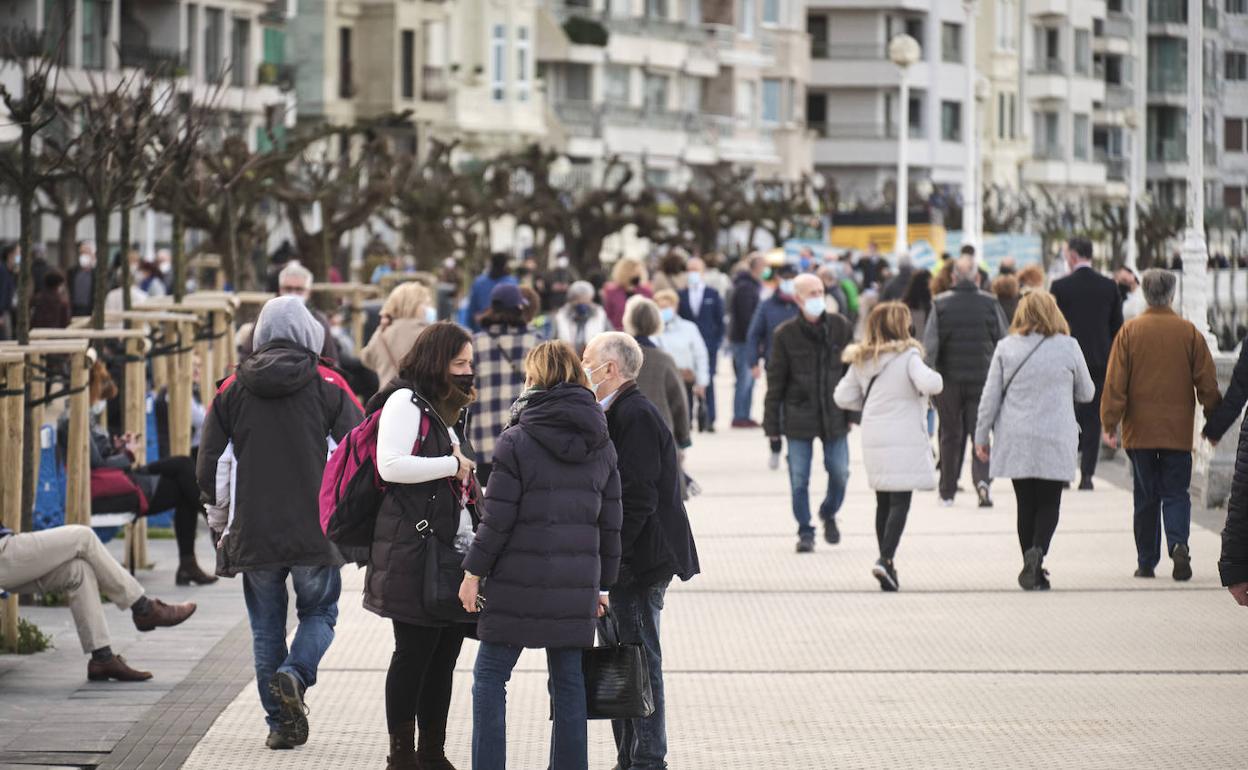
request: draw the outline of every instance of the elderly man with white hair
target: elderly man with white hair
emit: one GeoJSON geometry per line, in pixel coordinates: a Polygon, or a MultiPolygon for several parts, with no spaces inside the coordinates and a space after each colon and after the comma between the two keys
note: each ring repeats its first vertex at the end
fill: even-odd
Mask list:
{"type": "MultiPolygon", "coordinates": [[[[341,356],[328,317],[310,304],[314,284],[312,272],[295,260],[291,260],[280,272],[278,278],[278,295],[283,296],[292,296],[300,299],[324,330],[324,336],[319,356],[337,362],[341,356]]],[[[250,355],[253,349],[252,339],[249,334],[239,345],[243,357],[250,355]]]]}
{"type": "Polygon", "coordinates": [[[847,368],[842,362],[842,351],[853,341],[853,326],[845,316],[827,310],[824,283],[816,275],[804,274],[794,279],[795,301],[799,308],[799,315],[781,324],[775,331],[766,369],[767,383],[763,427],[773,446],[781,436],[788,438],[788,457],[793,513],[798,525],[797,553],[812,553],[815,543],[815,530],[811,518],[809,490],[815,439],[822,441],[824,465],[828,475],[827,491],[819,510],[826,543],[839,543],[840,535],[835,518],[843,502],[849,474],[848,436],[849,424],[847,413],[835,404],[834,391],[847,368]]]}
{"type": "MultiPolygon", "coordinates": [[[[968,440],[975,432],[979,403],[997,343],[1007,335],[1009,324],[998,300],[993,295],[979,289],[980,278],[973,251],[968,254],[965,249],[953,266],[953,288],[934,298],[923,336],[926,363],[941,374],[945,389],[935,400],[939,418],[940,471],[939,494],[943,505],[952,506],[956,494],[968,440]]],[[[980,507],[991,507],[989,464],[972,456],[972,476],[980,507]]]]}
{"type": "Polygon", "coordinates": [[[642,644],[647,655],[655,708],[650,718],[613,721],[620,768],[664,768],[667,749],[664,688],[659,628],[666,590],[674,576],[686,582],[700,571],[696,549],[681,494],[680,471],[675,440],[657,409],[637,388],[636,379],[643,363],[643,352],[637,340],[624,333],[610,332],[595,337],[583,353],[583,365],[595,395],[606,411],[609,434],[616,448],[623,496],[622,557],[619,578],[610,592],[610,605],[619,623],[621,641],[642,644]]]}
{"type": "Polygon", "coordinates": [[[591,339],[602,333],[613,329],[604,309],[594,302],[594,288],[588,281],[574,281],[568,289],[564,306],[557,311],[554,318],[554,330],[555,338],[566,342],[576,350],[578,355],[582,354],[591,339]]]}

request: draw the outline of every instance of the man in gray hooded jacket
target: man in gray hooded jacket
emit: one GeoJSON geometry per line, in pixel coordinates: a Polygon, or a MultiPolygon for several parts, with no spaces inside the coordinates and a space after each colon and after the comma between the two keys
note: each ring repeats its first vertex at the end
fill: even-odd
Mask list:
{"type": "Polygon", "coordinates": [[[251,629],[257,681],[270,732],[266,744],[270,749],[288,749],[306,742],[309,733],[303,693],[315,683],[318,664],[333,639],[343,558],[320,530],[318,493],[328,454],[363,417],[361,405],[338,373],[317,363],[325,332],[297,297],[278,297],[266,303],[257,322],[254,336],[256,349],[222,385],[205,420],[197,470],[200,489],[226,517],[218,537],[217,573],[228,578],[241,573],[251,629]],[[299,625],[289,650],[286,643],[287,578],[293,581],[299,625]]]}

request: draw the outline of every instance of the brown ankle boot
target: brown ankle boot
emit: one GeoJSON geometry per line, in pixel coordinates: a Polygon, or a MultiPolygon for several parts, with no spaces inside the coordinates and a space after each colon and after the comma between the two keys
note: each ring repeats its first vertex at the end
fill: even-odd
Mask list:
{"type": "Polygon", "coordinates": [[[390,734],[390,753],[387,759],[387,770],[420,770],[415,749],[415,723],[407,723],[399,726],[398,732],[390,734]]]}
{"type": "Polygon", "coordinates": [[[446,757],[444,752],[446,737],[445,729],[439,730],[420,730],[416,755],[419,765],[419,770],[457,770],[446,757]]]}
{"type": "Polygon", "coordinates": [[[175,575],[175,583],[179,586],[186,586],[191,584],[200,585],[207,585],[217,582],[218,578],[203,571],[198,564],[194,556],[180,558],[180,563],[175,575]]]}

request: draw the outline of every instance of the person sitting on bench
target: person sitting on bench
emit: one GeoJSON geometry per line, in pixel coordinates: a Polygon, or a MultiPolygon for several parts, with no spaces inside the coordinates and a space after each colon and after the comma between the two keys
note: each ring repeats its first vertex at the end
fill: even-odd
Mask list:
{"type": "Polygon", "coordinates": [[[0,525],[0,586],[15,593],[35,593],[66,592],[83,651],[92,655],[86,672],[90,681],[144,681],[152,678],[152,673],[130,667],[122,656],[113,653],[101,598],[101,593],[123,610],[130,610],[133,623],[139,631],[175,626],[189,618],[197,610],[194,603],[169,604],[145,594],[145,590],[109,553],[91,528],[79,525],[69,525],[28,533],[15,534],[0,525]]]}

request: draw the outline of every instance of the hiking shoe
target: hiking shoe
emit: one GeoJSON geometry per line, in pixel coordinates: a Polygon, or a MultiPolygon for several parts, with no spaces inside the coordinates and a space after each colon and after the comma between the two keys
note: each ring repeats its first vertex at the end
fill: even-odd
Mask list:
{"type": "Polygon", "coordinates": [[[987,483],[981,482],[976,488],[978,499],[978,507],[983,508],[990,508],[994,505],[989,492],[989,487],[987,483]]]}
{"type": "Polygon", "coordinates": [[[1175,581],[1186,581],[1191,579],[1193,574],[1191,566],[1191,561],[1189,548],[1186,544],[1181,544],[1176,546],[1172,552],[1171,557],[1174,563],[1172,576],[1175,581]]]}
{"type": "Polygon", "coordinates": [[[879,583],[882,591],[887,592],[896,592],[899,588],[899,584],[894,566],[891,562],[880,559],[873,565],[872,574],[879,583]]]}
{"type": "Polygon", "coordinates": [[[770,452],[768,463],[768,468],[773,471],[778,470],[780,463],[781,453],[777,451],[770,452]]]}
{"type": "Polygon", "coordinates": [[[289,750],[294,748],[294,745],[287,740],[279,731],[271,731],[268,736],[265,742],[266,747],[272,750],[289,750]]]}
{"type": "Polygon", "coordinates": [[[1042,567],[1043,551],[1038,547],[1034,547],[1024,552],[1024,565],[1018,576],[1018,582],[1021,588],[1028,591],[1039,589],[1044,580],[1044,575],[1042,567]]]}
{"type": "Polygon", "coordinates": [[[812,553],[815,549],[815,539],[813,534],[802,534],[799,538],[796,548],[796,553],[812,553]]]}
{"type": "Polygon", "coordinates": [[[1154,568],[1139,567],[1134,573],[1134,577],[1139,578],[1154,578],[1155,576],[1154,568]]]}
{"type": "Polygon", "coordinates": [[[299,746],[307,743],[309,731],[307,716],[308,710],[303,700],[303,686],[293,674],[280,671],[274,675],[269,684],[269,692],[278,702],[280,710],[278,732],[282,738],[293,746],[299,746]]]}
{"type": "Polygon", "coordinates": [[[824,518],[824,524],[823,531],[825,542],[832,545],[838,544],[842,538],[834,517],[824,518]]]}

